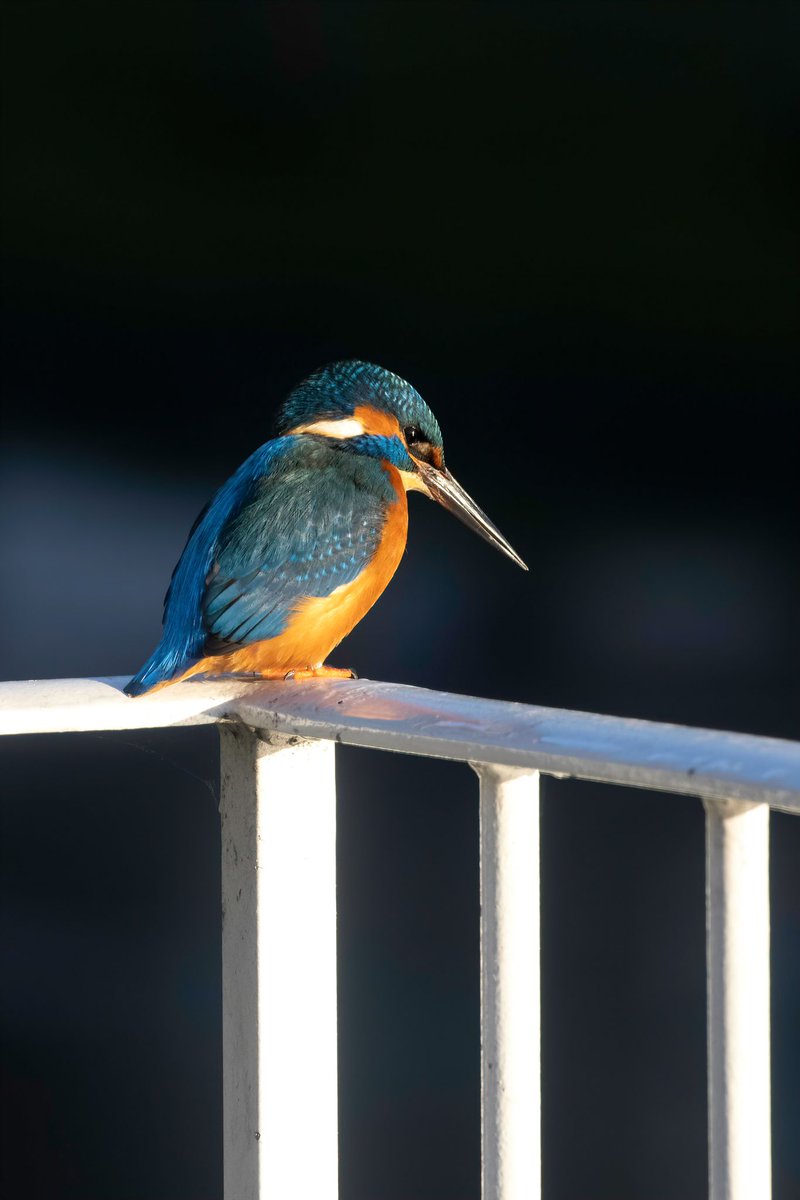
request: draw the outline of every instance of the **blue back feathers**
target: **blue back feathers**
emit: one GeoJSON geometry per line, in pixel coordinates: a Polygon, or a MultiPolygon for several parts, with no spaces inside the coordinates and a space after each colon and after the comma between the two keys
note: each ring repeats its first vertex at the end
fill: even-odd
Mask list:
{"type": "Polygon", "coordinates": [[[384,458],[407,470],[413,466],[399,438],[368,436],[338,440],[303,435],[286,436],[287,431],[301,424],[351,415],[355,408],[366,404],[397,415],[401,425],[417,424],[434,445],[441,445],[441,433],[431,411],[413,387],[384,369],[359,362],[343,362],[319,370],[290,394],[277,418],[281,435],[257,449],[220,489],[196,521],[174,573],[165,601],[163,634],[159,646],[124,690],[134,696],[180,673],[206,654],[226,651],[282,633],[298,603],[307,597],[322,596],[355,579],[370,561],[380,541],[385,515],[396,495],[379,461],[384,458]]]}

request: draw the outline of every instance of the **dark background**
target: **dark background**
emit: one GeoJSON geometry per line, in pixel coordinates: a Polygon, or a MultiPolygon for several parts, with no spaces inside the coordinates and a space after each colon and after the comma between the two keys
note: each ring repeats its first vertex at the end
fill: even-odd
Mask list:
{"type": "MultiPolygon", "coordinates": [[[[604,3],[129,4],[17,4],[3,7],[4,421],[2,491],[2,674],[8,678],[132,673],[157,640],[163,589],[196,511],[245,455],[268,436],[275,401],[314,366],[339,357],[367,357],[411,379],[441,419],[450,466],[532,566],[525,576],[435,507],[413,498],[409,552],[391,588],[334,659],[369,677],[544,704],[797,738],[796,349],[796,5],[604,3]]],[[[5,1151],[9,1195],[90,1200],[210,1200],[221,1195],[217,763],[213,730],[6,740],[0,749],[6,870],[5,1151]]],[[[705,1018],[702,809],[699,801],[547,780],[543,806],[543,990],[544,1175],[547,1200],[693,1200],[705,1195],[705,1018]]],[[[479,1196],[477,790],[467,767],[345,749],[339,754],[342,1200],[460,1200],[479,1196]]],[[[773,816],[774,1118],[776,1200],[800,1197],[800,821],[773,816]]]]}

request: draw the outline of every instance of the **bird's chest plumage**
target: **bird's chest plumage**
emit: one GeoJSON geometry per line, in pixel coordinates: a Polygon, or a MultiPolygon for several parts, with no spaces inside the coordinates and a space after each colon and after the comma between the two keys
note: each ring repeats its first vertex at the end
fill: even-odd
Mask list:
{"type": "Polygon", "coordinates": [[[398,476],[395,500],[386,508],[385,519],[375,551],[365,567],[353,581],[341,584],[325,597],[311,597],[301,602],[286,630],[273,647],[264,646],[264,654],[287,653],[294,660],[300,656],[300,665],[316,666],[324,662],[331,652],[367,613],[385,589],[399,565],[406,545],[408,518],[406,495],[398,476]]]}

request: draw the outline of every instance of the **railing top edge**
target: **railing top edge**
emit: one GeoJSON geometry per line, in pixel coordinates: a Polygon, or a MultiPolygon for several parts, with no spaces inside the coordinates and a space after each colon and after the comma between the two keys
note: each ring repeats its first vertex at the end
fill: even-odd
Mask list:
{"type": "Polygon", "coordinates": [[[343,743],[394,751],[541,770],[547,773],[709,797],[764,802],[787,811],[800,812],[800,743],[762,737],[484,699],[373,681],[290,683],[252,683],[230,680],[178,684],[133,701],[121,692],[125,677],[0,683],[0,734],[117,730],[240,721],[266,732],[334,739],[343,743]]]}

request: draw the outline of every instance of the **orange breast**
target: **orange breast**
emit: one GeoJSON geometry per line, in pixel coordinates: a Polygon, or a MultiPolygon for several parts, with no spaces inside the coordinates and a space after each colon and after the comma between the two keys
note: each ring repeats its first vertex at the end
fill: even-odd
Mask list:
{"type": "Polygon", "coordinates": [[[183,679],[198,674],[255,673],[279,673],[319,666],[369,610],[389,583],[399,564],[406,545],[408,520],[407,499],[399,473],[391,464],[383,463],[397,497],[388,510],[380,544],[370,563],[353,582],[342,585],[325,597],[310,597],[301,601],[284,631],[276,637],[256,642],[227,654],[207,656],[179,677],[183,679]]]}

